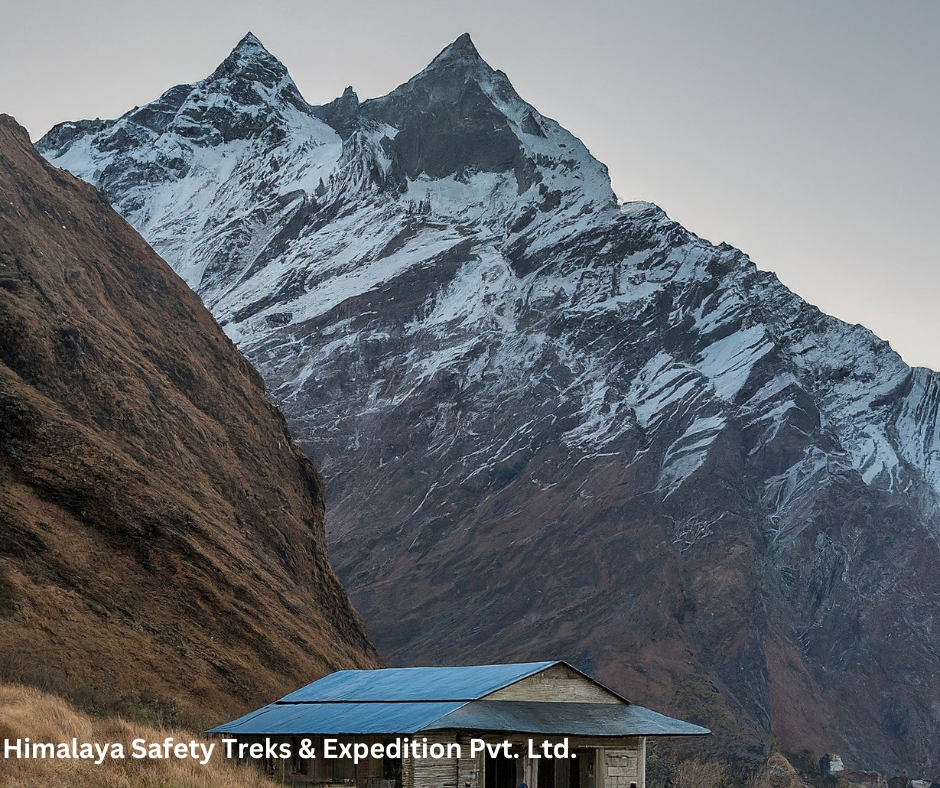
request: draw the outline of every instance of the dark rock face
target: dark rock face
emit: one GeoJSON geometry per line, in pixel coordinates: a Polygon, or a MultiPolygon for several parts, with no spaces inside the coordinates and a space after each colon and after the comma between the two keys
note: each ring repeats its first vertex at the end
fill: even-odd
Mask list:
{"type": "Polygon", "coordinates": [[[434,179],[465,172],[472,167],[487,172],[500,172],[515,169],[523,155],[518,140],[505,119],[475,83],[469,83],[450,101],[445,100],[437,107],[416,115],[403,125],[391,146],[393,161],[405,176],[413,179],[423,172],[434,179]]]}
{"type": "Polygon", "coordinates": [[[346,88],[342,96],[325,106],[312,108],[313,113],[323,120],[345,140],[355,132],[360,127],[360,103],[358,97],[351,86],[346,88]]]}
{"type": "Polygon", "coordinates": [[[424,173],[432,179],[464,174],[470,171],[495,172],[512,171],[525,163],[523,145],[512,129],[509,120],[493,100],[494,95],[504,101],[520,101],[505,75],[493,70],[481,59],[469,37],[464,35],[440,54],[424,72],[387,96],[365,102],[361,113],[367,118],[394,126],[398,131],[389,147],[394,165],[407,177],[413,179],[424,173]]]}
{"type": "Polygon", "coordinates": [[[198,174],[152,181],[152,152],[183,144],[173,132],[115,153],[105,147],[114,134],[136,132],[127,116],[103,128],[72,126],[67,144],[59,131],[39,145],[53,161],[96,183],[125,184],[108,196],[194,287],[264,376],[295,431],[326,474],[330,499],[329,536],[337,568],[390,661],[415,664],[565,657],[627,695],[714,728],[727,748],[760,755],[769,747],[840,751],[855,764],[891,773],[940,769],[932,734],[940,724],[940,677],[934,643],[940,620],[940,438],[936,373],[909,367],[878,337],[818,312],[735,249],[701,241],[647,202],[616,206],[605,170],[573,136],[528,106],[462,37],[417,76],[385,97],[353,106],[353,94],[308,112],[272,98],[269,113],[285,136],[274,148],[263,140],[195,146],[182,158],[202,163],[198,174]]]}
{"type": "Polygon", "coordinates": [[[35,683],[97,710],[161,709],[173,720],[199,725],[241,712],[335,668],[373,666],[377,659],[363,626],[328,562],[323,528],[323,484],[319,473],[291,440],[282,416],[265,398],[262,380],[228,340],[196,297],[92,187],[49,165],[34,150],[25,131],[7,116],[0,116],[0,641],[0,680],[35,683]]]}

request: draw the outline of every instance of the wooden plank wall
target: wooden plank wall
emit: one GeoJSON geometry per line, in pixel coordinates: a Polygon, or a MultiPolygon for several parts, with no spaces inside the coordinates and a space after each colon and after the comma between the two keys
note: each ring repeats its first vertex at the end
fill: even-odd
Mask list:
{"type": "Polygon", "coordinates": [[[484,778],[484,760],[482,755],[477,755],[471,758],[469,754],[471,737],[468,733],[455,737],[462,749],[462,757],[458,764],[458,788],[483,788],[484,778]]]}
{"type": "Polygon", "coordinates": [[[484,697],[485,700],[499,700],[597,703],[622,704],[622,700],[612,693],[565,665],[556,665],[484,697]]]}
{"type": "MultiPolygon", "coordinates": [[[[515,733],[505,737],[497,734],[473,734],[469,732],[442,731],[427,734],[427,744],[440,743],[445,747],[455,742],[461,745],[462,758],[424,759],[402,758],[402,788],[484,788],[484,755],[470,756],[470,738],[481,738],[492,744],[500,743],[506,738],[511,742],[513,752],[520,753],[518,765],[523,779],[531,786],[537,785],[537,769],[555,766],[552,759],[528,757],[529,738],[533,740],[537,753],[542,740],[560,744],[563,737],[541,737],[515,733]]],[[[629,788],[633,782],[640,788],[645,788],[645,738],[627,737],[617,739],[588,737],[568,737],[570,751],[588,748],[595,752],[595,788],[629,788]]],[[[382,778],[382,760],[369,758],[359,763],[358,771],[349,763],[342,764],[322,757],[322,737],[314,737],[318,759],[306,761],[307,774],[292,773],[290,760],[275,762],[275,780],[289,785],[345,788],[354,783],[356,775],[365,783],[369,778],[382,778]],[[328,775],[341,773],[342,777],[331,781],[328,775]]],[[[383,741],[386,737],[365,736],[354,739],[367,744],[383,741]]]]}
{"type": "MultiPolygon", "coordinates": [[[[403,781],[403,788],[458,788],[458,760],[455,758],[429,759],[406,759],[410,762],[413,780],[410,784],[403,781]]],[[[444,745],[453,744],[456,740],[452,733],[442,732],[427,735],[427,744],[440,743],[444,745]]],[[[464,755],[468,753],[469,747],[461,747],[464,755]]],[[[422,735],[418,741],[426,737],[422,735]]]]}

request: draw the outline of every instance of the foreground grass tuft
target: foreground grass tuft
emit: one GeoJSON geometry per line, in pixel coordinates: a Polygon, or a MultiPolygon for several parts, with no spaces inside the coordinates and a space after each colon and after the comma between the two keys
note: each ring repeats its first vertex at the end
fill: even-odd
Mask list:
{"type": "Polygon", "coordinates": [[[38,690],[17,685],[0,684],[0,747],[4,739],[29,739],[34,742],[70,742],[74,736],[80,742],[118,742],[124,745],[126,758],[122,760],[107,760],[99,766],[88,760],[46,760],[4,759],[0,748],[0,788],[137,788],[271,788],[272,783],[262,778],[252,769],[231,764],[218,752],[218,743],[210,763],[204,766],[173,758],[166,760],[134,759],[129,757],[131,741],[141,738],[151,741],[163,741],[168,735],[184,741],[194,739],[206,741],[204,736],[193,731],[151,727],[116,718],[95,718],[77,711],[61,699],[38,690]]]}

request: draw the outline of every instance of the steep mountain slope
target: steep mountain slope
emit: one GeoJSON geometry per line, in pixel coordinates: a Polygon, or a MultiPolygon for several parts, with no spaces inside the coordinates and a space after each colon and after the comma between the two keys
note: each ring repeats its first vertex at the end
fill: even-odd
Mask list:
{"type": "Polygon", "coordinates": [[[116,120],[61,124],[39,143],[50,160],[95,183],[190,283],[257,367],[329,481],[331,547],[339,570],[382,649],[395,661],[415,663],[558,657],[571,659],[623,692],[724,731],[733,747],[838,748],[860,766],[940,773],[935,741],[940,718],[937,628],[940,611],[938,376],[911,368],[870,332],[819,313],[731,247],[701,241],[647,202],[617,205],[604,169],[575,138],[520,99],[503,73],[490,69],[464,35],[421,73],[383,98],[359,102],[352,90],[325,107],[303,105],[284,67],[248,35],[213,75],[116,120]]]}
{"type": "Polygon", "coordinates": [[[0,525],[0,678],[42,685],[89,707],[198,723],[236,712],[337,667],[375,665],[375,651],[328,562],[322,527],[324,485],[317,471],[290,439],[282,415],[266,400],[261,379],[224,335],[197,298],[92,187],[45,163],[22,128],[7,116],[0,116],[0,525]]]}

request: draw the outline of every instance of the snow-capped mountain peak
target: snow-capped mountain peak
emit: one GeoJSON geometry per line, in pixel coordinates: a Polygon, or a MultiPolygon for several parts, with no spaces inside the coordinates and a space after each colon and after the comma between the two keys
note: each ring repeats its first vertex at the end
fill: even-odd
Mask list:
{"type": "Polygon", "coordinates": [[[258,38],[249,31],[239,42],[225,59],[206,81],[209,82],[226,77],[250,75],[254,79],[272,86],[284,76],[287,72],[283,64],[266,49],[258,38]]]}
{"type": "Polygon", "coordinates": [[[485,89],[491,90],[498,85],[501,90],[509,89],[515,94],[505,74],[492,68],[481,56],[472,41],[468,33],[464,33],[437,55],[426,68],[392,92],[389,96],[394,96],[401,91],[414,90],[420,86],[428,93],[431,85],[446,86],[447,82],[454,85],[473,81],[485,89]]]}
{"type": "Polygon", "coordinates": [[[536,111],[463,35],[414,77],[383,97],[361,102],[351,88],[331,103],[310,107],[258,40],[246,38],[211,76],[114,121],[62,124],[38,144],[49,160],[96,184],[202,297],[226,331],[255,363],[329,481],[334,556],[383,649],[403,660],[443,659],[454,642],[473,643],[479,657],[521,658],[533,642],[574,650],[614,684],[626,680],[626,662],[650,660],[642,633],[657,632],[663,659],[648,688],[679,686],[687,677],[662,677],[682,652],[711,683],[694,685],[691,695],[729,704],[733,718],[761,730],[820,731],[799,715],[822,702],[835,719],[832,738],[786,744],[852,751],[852,742],[938,764],[934,739],[901,735],[884,720],[906,718],[920,731],[934,731],[938,720],[924,698],[940,700],[933,645],[940,622],[940,519],[940,387],[936,373],[911,369],[872,333],[820,313],[735,249],[698,239],[649,203],[617,206],[605,168],[572,134],[536,111]],[[893,688],[891,714],[871,699],[871,676],[909,675],[905,688],[893,688]],[[573,599],[582,600],[592,615],[563,618],[573,599]],[[899,614],[900,600],[917,599],[916,615],[899,614]]]}
{"type": "Polygon", "coordinates": [[[205,95],[226,96],[241,107],[272,106],[285,101],[298,108],[305,109],[306,105],[284,65],[266,49],[253,34],[248,33],[214,72],[196,87],[205,95]]]}
{"type": "Polygon", "coordinates": [[[435,65],[448,60],[483,61],[476,47],[473,42],[469,33],[465,32],[458,37],[455,41],[443,49],[433,60],[429,68],[435,65]]]}
{"type": "Polygon", "coordinates": [[[235,64],[249,64],[253,62],[262,62],[270,64],[274,69],[284,69],[283,64],[269,52],[255,35],[249,31],[236,45],[220,66],[220,68],[231,67],[235,64]]]}
{"type": "Polygon", "coordinates": [[[397,129],[391,148],[394,162],[409,180],[423,175],[435,179],[454,177],[465,181],[475,173],[513,173],[519,195],[535,184],[542,198],[548,190],[588,196],[601,205],[615,202],[606,168],[594,159],[579,140],[520,98],[505,74],[490,67],[480,56],[467,33],[443,50],[423,71],[385,96],[362,103],[363,116],[397,129]]]}

